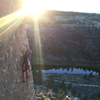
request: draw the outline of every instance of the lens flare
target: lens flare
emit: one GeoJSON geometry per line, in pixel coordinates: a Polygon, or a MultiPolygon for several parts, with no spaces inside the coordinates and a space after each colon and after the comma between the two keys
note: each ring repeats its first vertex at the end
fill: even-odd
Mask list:
{"type": "Polygon", "coordinates": [[[36,15],[42,13],[46,8],[46,7],[43,1],[39,0],[25,0],[24,5],[23,3],[23,7],[24,13],[28,15],[28,14],[32,15],[36,15]]]}

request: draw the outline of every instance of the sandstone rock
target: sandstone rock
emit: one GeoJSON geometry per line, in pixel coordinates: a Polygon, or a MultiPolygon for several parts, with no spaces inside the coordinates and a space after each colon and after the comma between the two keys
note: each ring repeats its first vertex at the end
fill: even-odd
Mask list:
{"type": "MultiPolygon", "coordinates": [[[[23,60],[26,50],[25,48],[27,48],[26,45],[26,40],[27,38],[26,33],[26,29],[25,22],[21,24],[18,23],[21,23],[19,22],[24,20],[24,18],[20,20],[15,24],[15,26],[11,27],[6,31],[5,31],[7,27],[4,27],[0,29],[0,33],[1,36],[1,29],[2,30],[4,29],[2,36],[1,37],[0,35],[0,39],[1,41],[6,35],[5,40],[2,45],[2,48],[0,48],[0,79],[0,100],[36,100],[35,92],[34,88],[33,77],[31,72],[29,78],[26,78],[26,82],[25,83],[21,82],[23,81],[23,73],[22,68],[23,60]],[[14,27],[16,26],[16,28],[14,27]]],[[[4,1],[8,1],[9,4],[9,1],[7,0],[2,0],[4,1]]],[[[15,22],[14,20],[13,24],[15,22]]],[[[9,24],[8,27],[10,26],[9,24]]],[[[1,0],[0,2],[1,4],[1,0]]],[[[3,5],[3,2],[2,3],[3,5]]]]}

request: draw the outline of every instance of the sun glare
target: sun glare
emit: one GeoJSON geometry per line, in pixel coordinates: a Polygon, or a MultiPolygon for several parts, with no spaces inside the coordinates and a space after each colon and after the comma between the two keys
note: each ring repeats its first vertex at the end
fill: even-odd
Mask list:
{"type": "Polygon", "coordinates": [[[43,4],[43,0],[25,0],[25,1],[23,5],[23,9],[25,14],[37,15],[38,14],[42,13],[46,8],[47,7],[43,4]]]}

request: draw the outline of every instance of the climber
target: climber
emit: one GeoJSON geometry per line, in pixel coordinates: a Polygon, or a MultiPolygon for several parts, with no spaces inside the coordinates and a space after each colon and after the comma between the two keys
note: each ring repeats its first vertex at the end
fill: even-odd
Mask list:
{"type": "Polygon", "coordinates": [[[31,68],[30,59],[31,59],[31,55],[32,51],[30,49],[28,43],[27,45],[27,49],[26,56],[24,57],[23,70],[24,74],[24,78],[23,82],[25,82],[25,77],[27,72],[27,76],[29,79],[29,72],[31,68]]]}
{"type": "Polygon", "coordinates": [[[23,67],[24,78],[23,82],[25,82],[25,81],[26,71],[27,73],[27,77],[29,78],[28,65],[28,63],[26,62],[24,62],[23,67]]]}
{"type": "Polygon", "coordinates": [[[28,51],[26,56],[29,68],[29,73],[31,69],[31,67],[30,61],[31,57],[32,51],[30,50],[28,51]]]}
{"type": "Polygon", "coordinates": [[[29,72],[31,70],[31,66],[30,62],[32,51],[31,52],[28,42],[27,44],[27,52],[26,56],[28,65],[29,67],[29,72]]]}

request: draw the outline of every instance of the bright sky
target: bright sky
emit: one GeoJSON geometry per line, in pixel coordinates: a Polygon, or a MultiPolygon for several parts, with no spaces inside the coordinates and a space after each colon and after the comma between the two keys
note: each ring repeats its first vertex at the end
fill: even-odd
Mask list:
{"type": "Polygon", "coordinates": [[[81,12],[97,13],[99,13],[100,15],[100,11],[99,7],[100,9],[99,4],[100,0],[25,0],[24,6],[25,12],[30,12],[28,11],[32,12],[36,13],[35,14],[40,12],[44,10],[45,9],[50,9],[57,10],[66,11],[81,12]]]}
{"type": "Polygon", "coordinates": [[[46,0],[46,3],[44,4],[46,4],[48,8],[58,10],[68,11],[83,12],[87,12],[100,13],[100,0],[46,0]]]}

